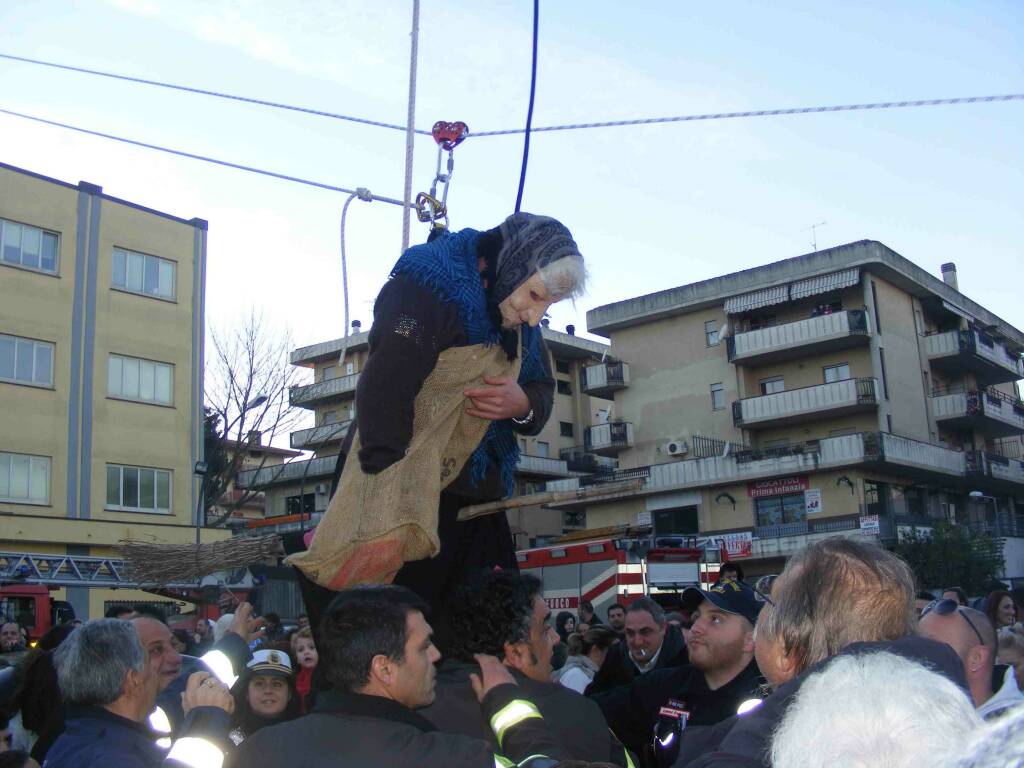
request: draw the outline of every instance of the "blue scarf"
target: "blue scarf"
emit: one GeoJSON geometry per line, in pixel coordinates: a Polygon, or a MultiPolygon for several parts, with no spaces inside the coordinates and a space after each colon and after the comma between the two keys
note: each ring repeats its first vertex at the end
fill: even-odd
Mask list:
{"type": "MultiPolygon", "coordinates": [[[[488,314],[486,297],[478,270],[477,243],[480,233],[470,228],[443,235],[431,242],[411,247],[402,255],[391,272],[391,277],[403,275],[431,291],[443,302],[455,304],[469,345],[482,344],[489,346],[500,343],[500,329],[494,327],[488,314]]],[[[469,460],[471,485],[477,486],[492,465],[498,467],[507,497],[514,493],[514,474],[520,455],[518,443],[510,420],[491,421],[485,436],[469,460]]],[[[548,374],[542,359],[540,329],[525,324],[521,327],[523,358],[518,379],[520,384],[545,378],[548,374]]]]}

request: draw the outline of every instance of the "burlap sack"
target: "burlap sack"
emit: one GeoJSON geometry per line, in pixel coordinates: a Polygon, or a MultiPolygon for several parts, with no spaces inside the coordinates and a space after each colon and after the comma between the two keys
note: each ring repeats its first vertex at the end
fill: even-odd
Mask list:
{"type": "Polygon", "coordinates": [[[484,375],[518,377],[522,355],[511,363],[499,345],[476,345],[445,350],[415,400],[413,435],[405,457],[375,476],[363,472],[357,457],[361,441],[357,432],[336,491],[307,551],[290,556],[287,562],[300,568],[310,580],[335,591],[358,584],[392,582],[403,563],[436,555],[440,545],[437,533],[440,492],[457,477],[487,431],[491,421],[468,415],[463,389],[482,384],[484,375]]]}

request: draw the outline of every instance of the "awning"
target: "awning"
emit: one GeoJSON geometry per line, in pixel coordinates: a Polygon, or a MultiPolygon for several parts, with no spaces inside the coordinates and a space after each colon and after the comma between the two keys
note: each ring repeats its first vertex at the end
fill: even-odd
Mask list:
{"type": "Polygon", "coordinates": [[[820,294],[853,286],[859,282],[859,269],[853,268],[796,282],[790,285],[790,299],[797,300],[808,296],[820,294]]]}
{"type": "Polygon", "coordinates": [[[725,311],[729,314],[736,314],[762,307],[786,302],[788,298],[787,285],[783,285],[728,298],[725,303],[725,311]]]}
{"type": "Polygon", "coordinates": [[[965,319],[971,322],[977,322],[975,317],[951,303],[944,300],[941,301],[942,305],[944,309],[965,319]]]}

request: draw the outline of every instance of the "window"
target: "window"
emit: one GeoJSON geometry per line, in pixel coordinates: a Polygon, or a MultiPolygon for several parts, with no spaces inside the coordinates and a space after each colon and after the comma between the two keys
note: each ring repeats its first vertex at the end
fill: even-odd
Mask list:
{"type": "Polygon", "coordinates": [[[850,378],[850,371],[848,363],[843,363],[824,367],[824,382],[827,384],[845,380],[850,378]]]}
{"type": "Polygon", "coordinates": [[[886,418],[887,422],[887,433],[893,433],[893,422],[891,414],[887,414],[886,418]]]}
{"type": "Polygon", "coordinates": [[[760,390],[762,395],[768,395],[783,392],[785,388],[784,381],[784,377],[772,377],[774,378],[765,379],[760,381],[760,390]]]}
{"type": "Polygon", "coordinates": [[[175,299],[176,263],[166,259],[125,250],[120,248],[113,248],[113,271],[112,286],[117,289],[171,300],[175,299]]]}
{"type": "Polygon", "coordinates": [[[6,502],[45,505],[49,504],[50,472],[51,459],[47,457],[35,456],[13,453],[0,453],[0,501],[6,502]]]}
{"type": "Polygon", "coordinates": [[[322,380],[325,381],[332,380],[339,377],[339,370],[338,366],[335,365],[331,366],[327,366],[323,369],[322,374],[322,380]]]}
{"type": "Polygon", "coordinates": [[[117,398],[164,405],[171,405],[173,401],[172,389],[173,373],[173,365],[141,359],[111,354],[108,363],[108,396],[117,398]]]}
{"type": "Polygon", "coordinates": [[[709,347],[718,345],[719,341],[718,324],[716,320],[709,320],[704,323],[704,328],[706,339],[706,345],[709,347]]]}
{"type": "Polygon", "coordinates": [[[799,493],[755,499],[757,526],[769,526],[789,523],[802,522],[805,518],[806,507],[803,493],[799,493]]]}
{"type": "Polygon", "coordinates": [[[324,425],[334,424],[338,422],[338,418],[337,411],[333,410],[323,412],[321,423],[324,425]]]}
{"type": "Polygon", "coordinates": [[[302,495],[302,503],[300,508],[300,498],[299,493],[285,498],[285,514],[291,515],[304,514],[308,515],[315,512],[315,493],[306,493],[302,495]]]}
{"type": "Polygon", "coordinates": [[[775,326],[777,323],[777,318],[775,314],[769,314],[749,318],[749,330],[753,331],[775,326]]]}
{"type": "Polygon", "coordinates": [[[110,510],[169,514],[171,510],[171,472],[167,470],[108,464],[107,469],[106,498],[106,508],[110,510]]]}
{"type": "Polygon", "coordinates": [[[716,411],[725,409],[725,396],[723,383],[713,383],[710,388],[711,394],[712,410],[716,411]]]}
{"type": "Polygon", "coordinates": [[[536,444],[536,455],[540,457],[549,457],[549,442],[537,441],[536,444]]]}
{"type": "Polygon", "coordinates": [[[876,285],[875,281],[871,281],[871,290],[875,321],[877,334],[881,334],[882,332],[876,285]]]}
{"type": "Polygon", "coordinates": [[[19,266],[35,270],[57,274],[58,234],[0,218],[0,263],[19,266]]]}
{"type": "Polygon", "coordinates": [[[345,365],[345,369],[346,375],[351,375],[355,373],[355,362],[347,362],[345,365]]]}
{"type": "Polygon", "coordinates": [[[53,365],[54,347],[52,343],[0,334],[0,381],[5,381],[49,387],[53,385],[53,365]]]}
{"type": "Polygon", "coordinates": [[[563,360],[556,360],[555,362],[556,372],[562,374],[570,375],[570,365],[569,361],[563,360]]]}
{"type": "Polygon", "coordinates": [[[880,369],[882,382],[883,394],[885,399],[888,400],[889,396],[887,382],[887,376],[884,349],[879,348],[880,364],[880,369]]]}
{"type": "Polygon", "coordinates": [[[560,379],[556,381],[556,389],[559,394],[567,395],[571,395],[572,393],[570,382],[560,379]]]}
{"type": "Polygon", "coordinates": [[[560,436],[565,437],[574,437],[574,427],[572,423],[568,422],[559,422],[560,432],[560,436]]]}

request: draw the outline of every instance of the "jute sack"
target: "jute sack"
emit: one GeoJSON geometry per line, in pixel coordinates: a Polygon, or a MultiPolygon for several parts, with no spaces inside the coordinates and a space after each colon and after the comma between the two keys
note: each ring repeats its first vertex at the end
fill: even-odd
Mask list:
{"type": "Polygon", "coordinates": [[[356,433],[338,487],[307,551],[290,556],[286,562],[299,567],[310,580],[336,591],[356,584],[390,583],[404,563],[436,555],[440,546],[437,531],[440,492],[456,478],[483,438],[491,421],[466,414],[463,389],[482,384],[484,375],[518,377],[522,355],[510,362],[500,345],[450,348],[442,353],[415,400],[413,435],[405,457],[376,475],[364,473],[358,460],[360,437],[356,433]]]}

